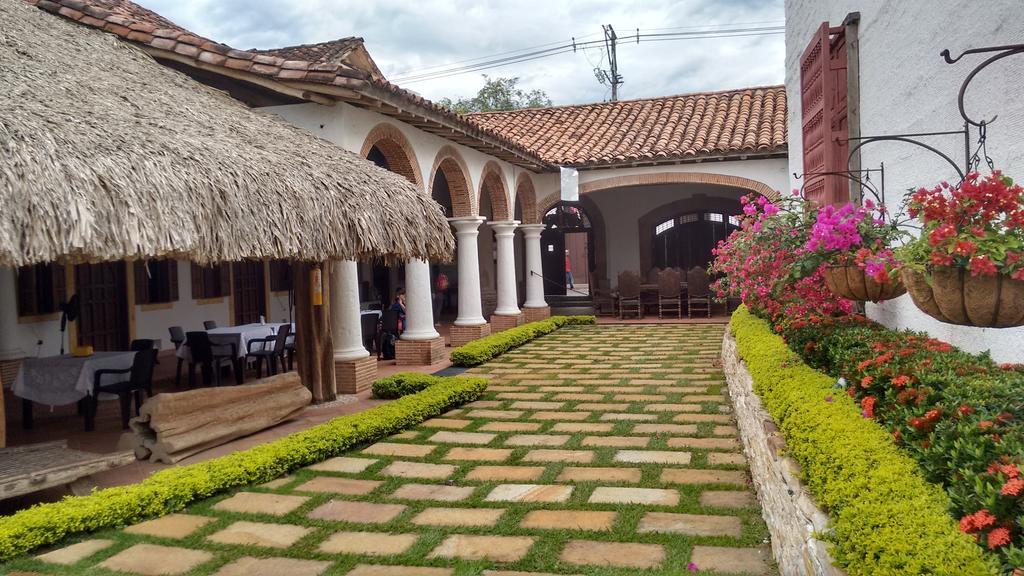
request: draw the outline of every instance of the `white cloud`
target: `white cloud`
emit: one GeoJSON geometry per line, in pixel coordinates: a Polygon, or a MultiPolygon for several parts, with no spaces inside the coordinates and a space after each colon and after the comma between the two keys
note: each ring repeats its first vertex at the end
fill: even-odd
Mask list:
{"type": "MultiPolygon", "coordinates": [[[[348,36],[360,36],[385,75],[392,77],[430,67],[544,44],[601,38],[601,24],[612,24],[621,38],[650,29],[739,25],[753,22],[782,24],[782,1],[736,0],[522,0],[517,2],[486,0],[383,0],[372,2],[343,0],[143,0],[139,3],[197,33],[238,48],[268,48],[325,41],[348,36]]],[[[619,90],[621,99],[780,83],[784,75],[784,39],[781,35],[622,44],[618,48],[619,69],[626,82],[619,90]]],[[[491,76],[519,76],[521,88],[545,90],[557,105],[606,100],[609,89],[596,81],[593,70],[597,64],[608,66],[600,50],[593,49],[486,70],[491,76]]],[[[401,84],[430,98],[472,96],[483,83],[478,72],[441,79],[401,84]]]]}

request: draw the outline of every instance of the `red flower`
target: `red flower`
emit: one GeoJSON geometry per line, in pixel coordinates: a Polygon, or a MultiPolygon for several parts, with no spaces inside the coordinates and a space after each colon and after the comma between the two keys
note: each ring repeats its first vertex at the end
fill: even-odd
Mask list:
{"type": "Polygon", "coordinates": [[[984,529],[994,525],[997,519],[997,518],[986,509],[978,510],[974,515],[974,524],[977,529],[984,529]]]}
{"type": "Polygon", "coordinates": [[[990,531],[987,538],[987,544],[989,549],[994,549],[1010,543],[1010,532],[1007,528],[999,527],[990,531]]]}
{"type": "Polygon", "coordinates": [[[872,396],[865,396],[861,401],[861,405],[863,413],[867,418],[874,418],[874,407],[876,403],[876,399],[872,396]]]}
{"type": "Polygon", "coordinates": [[[902,388],[906,385],[911,381],[909,376],[904,375],[900,375],[892,379],[892,384],[898,388],[902,388]]]}
{"type": "Polygon", "coordinates": [[[986,420],[978,423],[980,429],[985,430],[989,429],[993,426],[993,422],[986,420]]]}
{"type": "Polygon", "coordinates": [[[1024,489],[1024,480],[1018,478],[1014,478],[1006,482],[999,493],[1004,496],[1019,496],[1024,489]]]}
{"type": "Polygon", "coordinates": [[[861,379],[861,380],[860,384],[862,388],[869,388],[873,381],[873,377],[871,376],[866,376],[861,379]]]}
{"type": "Polygon", "coordinates": [[[968,405],[961,405],[958,409],[958,413],[961,415],[968,415],[974,412],[974,409],[972,408],[968,405]]]}
{"type": "Polygon", "coordinates": [[[992,276],[996,275],[998,271],[995,265],[987,255],[973,256],[970,261],[969,268],[972,276],[992,276]]]}

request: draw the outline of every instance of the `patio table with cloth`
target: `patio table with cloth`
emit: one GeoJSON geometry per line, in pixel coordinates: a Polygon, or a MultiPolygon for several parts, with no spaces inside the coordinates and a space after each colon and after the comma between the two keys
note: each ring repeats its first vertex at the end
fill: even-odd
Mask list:
{"type": "MultiPolygon", "coordinates": [[[[254,323],[242,325],[216,328],[206,331],[213,346],[220,348],[234,345],[237,358],[244,358],[248,350],[248,342],[256,340],[263,340],[272,335],[282,326],[287,324],[264,324],[254,323]]],[[[180,346],[177,352],[177,357],[191,363],[191,353],[186,342],[180,346]]]]}
{"type": "MultiPolygon", "coordinates": [[[[89,356],[81,357],[66,355],[27,359],[22,362],[12,387],[14,395],[23,400],[23,427],[30,428],[32,424],[31,411],[33,402],[51,406],[73,404],[91,394],[96,371],[103,369],[114,369],[119,370],[130,369],[133,363],[135,352],[127,351],[114,351],[110,352],[97,352],[89,356]]],[[[130,373],[106,375],[104,383],[115,383],[129,380],[130,373]]],[[[104,398],[114,396],[103,395],[104,398]]]]}

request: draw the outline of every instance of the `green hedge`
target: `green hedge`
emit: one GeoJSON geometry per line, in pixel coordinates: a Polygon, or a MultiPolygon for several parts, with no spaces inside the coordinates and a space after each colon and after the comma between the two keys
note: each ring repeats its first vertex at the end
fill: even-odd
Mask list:
{"type": "Polygon", "coordinates": [[[804,481],[815,498],[829,513],[834,527],[832,555],[852,576],[926,574],[957,576],[991,574],[996,571],[970,537],[960,532],[948,511],[948,498],[940,488],[924,480],[915,462],[894,445],[887,431],[861,415],[861,409],[840,389],[834,389],[834,379],[807,366],[766,323],[741,306],[732,317],[731,325],[739,353],[752,375],[754,388],[784,435],[790,455],[799,463],[804,481]]]}
{"type": "Polygon", "coordinates": [[[395,399],[419,392],[433,385],[443,382],[447,378],[416,372],[403,372],[384,378],[376,380],[371,387],[375,397],[383,399],[395,399]]]}
{"type": "Polygon", "coordinates": [[[451,354],[451,362],[457,366],[467,367],[476,366],[496,357],[511,349],[522,345],[534,339],[552,332],[565,325],[591,325],[597,322],[594,316],[553,316],[545,320],[528,323],[499,333],[476,340],[453,350],[451,354]]]}
{"type": "Polygon", "coordinates": [[[339,417],[328,422],[275,441],[206,462],[163,470],[135,485],[104,489],[82,497],[69,497],[59,502],[35,506],[0,520],[0,561],[5,561],[39,547],[55,543],[70,535],[134,523],[180,510],[191,503],[231,489],[268,481],[301,467],[313,464],[342,453],[355,446],[375,441],[460,405],[476,399],[485,391],[487,380],[478,378],[441,378],[438,382],[422,391],[360,413],[339,417]]]}

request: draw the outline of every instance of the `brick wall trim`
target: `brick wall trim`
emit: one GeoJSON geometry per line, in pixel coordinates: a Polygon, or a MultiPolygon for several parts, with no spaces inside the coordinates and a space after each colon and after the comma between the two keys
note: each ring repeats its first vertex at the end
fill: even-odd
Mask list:
{"type": "Polygon", "coordinates": [[[516,188],[516,202],[521,210],[522,224],[537,224],[541,222],[537,208],[537,202],[535,188],[529,174],[525,172],[521,172],[517,177],[516,188]]]}
{"type": "Polygon", "coordinates": [[[478,213],[482,203],[483,195],[487,194],[491,204],[491,221],[506,221],[512,219],[509,209],[508,196],[505,184],[505,176],[499,164],[492,159],[486,163],[481,173],[481,182],[478,197],[478,213]]]}
{"type": "Polygon", "coordinates": [[[473,186],[469,176],[470,172],[465,161],[456,149],[448,144],[439,149],[431,169],[430,178],[428,182],[428,191],[433,195],[433,186],[437,171],[440,170],[448,183],[453,217],[463,217],[472,216],[475,211],[472,192],[473,186]]]}
{"type": "Polygon", "coordinates": [[[393,124],[386,122],[381,122],[369,131],[360,150],[361,157],[366,158],[374,146],[378,148],[387,160],[390,170],[403,176],[415,184],[419,189],[424,190],[423,181],[418,162],[413,147],[405,135],[393,124]]]}

